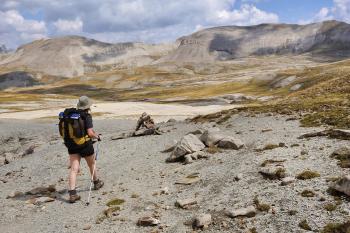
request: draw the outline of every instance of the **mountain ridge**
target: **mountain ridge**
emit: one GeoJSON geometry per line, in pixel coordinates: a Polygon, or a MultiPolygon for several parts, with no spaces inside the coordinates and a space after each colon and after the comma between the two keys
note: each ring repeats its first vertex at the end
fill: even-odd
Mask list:
{"type": "Polygon", "coordinates": [[[80,36],[68,36],[38,40],[21,46],[14,52],[0,59],[0,67],[5,67],[13,69],[27,69],[53,75],[68,77],[80,76],[98,71],[150,65],[161,65],[165,63],[174,63],[178,64],[191,63],[209,63],[234,60],[251,56],[280,55],[292,55],[309,54],[314,59],[326,57],[328,59],[339,60],[350,57],[350,25],[344,22],[336,21],[325,21],[323,22],[304,25],[290,24],[262,24],[250,26],[223,26],[204,29],[189,35],[178,38],[175,43],[165,44],[147,44],[140,42],[109,43],[87,38],[80,36]]]}

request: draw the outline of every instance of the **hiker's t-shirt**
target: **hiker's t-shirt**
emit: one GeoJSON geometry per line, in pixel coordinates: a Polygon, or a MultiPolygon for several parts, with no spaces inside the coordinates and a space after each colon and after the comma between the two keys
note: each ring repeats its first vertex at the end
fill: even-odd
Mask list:
{"type": "Polygon", "coordinates": [[[86,114],[85,121],[85,126],[86,130],[94,127],[93,126],[92,118],[91,114],[86,114]]]}

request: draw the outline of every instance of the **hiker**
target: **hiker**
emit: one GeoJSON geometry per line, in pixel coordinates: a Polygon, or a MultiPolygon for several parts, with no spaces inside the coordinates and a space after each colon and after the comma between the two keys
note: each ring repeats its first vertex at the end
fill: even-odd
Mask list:
{"type": "Polygon", "coordinates": [[[97,175],[95,165],[95,156],[93,144],[93,139],[101,141],[100,137],[93,129],[92,115],[90,115],[92,102],[87,96],[81,96],[79,100],[76,108],[65,109],[65,111],[60,113],[60,117],[59,130],[61,135],[68,150],[70,161],[69,186],[69,202],[73,203],[82,198],[77,194],[76,187],[76,178],[80,168],[80,162],[81,158],[85,159],[89,168],[91,175],[93,174],[94,191],[100,189],[104,184],[104,182],[97,178],[97,175]]]}
{"type": "Polygon", "coordinates": [[[153,119],[151,118],[152,117],[145,112],[141,115],[141,116],[137,122],[137,125],[133,134],[133,136],[140,136],[156,134],[160,135],[161,134],[156,127],[156,126],[153,119]]]}

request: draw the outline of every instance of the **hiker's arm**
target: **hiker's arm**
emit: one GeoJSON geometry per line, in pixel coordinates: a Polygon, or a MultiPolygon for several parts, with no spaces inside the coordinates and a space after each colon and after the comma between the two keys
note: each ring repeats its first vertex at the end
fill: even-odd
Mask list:
{"type": "Polygon", "coordinates": [[[94,128],[89,128],[88,130],[87,128],[87,133],[90,138],[95,139],[99,139],[99,135],[95,133],[96,132],[92,129],[94,128]]]}

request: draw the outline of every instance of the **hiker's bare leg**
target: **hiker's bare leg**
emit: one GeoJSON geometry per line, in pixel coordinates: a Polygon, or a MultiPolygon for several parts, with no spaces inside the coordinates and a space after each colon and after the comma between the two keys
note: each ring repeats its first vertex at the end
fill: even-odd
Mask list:
{"type": "Polygon", "coordinates": [[[95,158],[95,154],[92,155],[87,157],[84,157],[86,161],[90,171],[91,176],[93,173],[93,169],[95,168],[94,176],[93,179],[94,181],[97,180],[97,174],[95,166],[96,163],[95,158]]]}
{"type": "Polygon", "coordinates": [[[76,187],[76,178],[80,168],[80,156],[77,154],[70,154],[70,166],[69,183],[69,190],[74,190],[76,187]]]}

